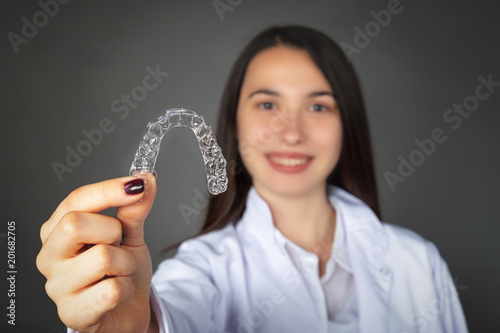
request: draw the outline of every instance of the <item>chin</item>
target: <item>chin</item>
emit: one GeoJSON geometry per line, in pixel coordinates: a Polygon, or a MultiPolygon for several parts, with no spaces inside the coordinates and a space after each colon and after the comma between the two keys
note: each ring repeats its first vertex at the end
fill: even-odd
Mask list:
{"type": "Polygon", "coordinates": [[[297,197],[309,195],[314,192],[318,190],[323,191],[326,185],[326,181],[320,184],[314,184],[309,181],[284,181],[280,182],[272,181],[268,182],[266,186],[263,186],[265,191],[274,195],[286,197],[297,197]]]}

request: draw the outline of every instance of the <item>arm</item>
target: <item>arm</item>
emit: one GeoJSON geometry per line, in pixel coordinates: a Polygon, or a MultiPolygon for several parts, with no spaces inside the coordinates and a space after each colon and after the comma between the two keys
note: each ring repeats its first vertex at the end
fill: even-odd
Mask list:
{"type": "Polygon", "coordinates": [[[468,332],[467,324],[456,287],[447,265],[443,258],[440,255],[438,250],[434,244],[430,243],[429,250],[429,254],[431,261],[433,264],[433,277],[438,298],[429,306],[433,308],[434,312],[441,312],[439,317],[443,332],[458,333],[464,333],[468,332]]]}
{"type": "Polygon", "coordinates": [[[200,242],[192,240],[182,244],[174,258],[164,260],[159,266],[152,279],[152,291],[151,302],[159,309],[156,313],[160,323],[166,333],[189,332],[196,333],[223,332],[227,311],[221,309],[225,301],[220,296],[221,290],[216,286],[214,274],[209,262],[210,250],[200,242]]]}

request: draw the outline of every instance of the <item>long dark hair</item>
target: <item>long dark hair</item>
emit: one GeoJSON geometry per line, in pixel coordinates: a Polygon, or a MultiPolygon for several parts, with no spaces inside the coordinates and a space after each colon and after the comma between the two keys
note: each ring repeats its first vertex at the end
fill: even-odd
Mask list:
{"type": "Polygon", "coordinates": [[[241,159],[236,139],[236,113],[242,85],[249,62],[261,51],[280,45],[307,51],[310,56],[328,81],[332,88],[340,111],[343,130],[343,144],[339,162],[327,179],[328,184],[337,185],[365,202],[380,219],[380,213],[368,124],[360,85],[354,69],[339,46],[325,34],[311,28],[299,26],[278,26],[266,29],[254,37],[239,55],[233,66],[225,86],[221,102],[216,135],[220,147],[228,162],[228,188],[226,192],[210,198],[204,223],[198,235],[222,228],[240,218],[244,212],[247,194],[252,184],[252,180],[241,159]]]}

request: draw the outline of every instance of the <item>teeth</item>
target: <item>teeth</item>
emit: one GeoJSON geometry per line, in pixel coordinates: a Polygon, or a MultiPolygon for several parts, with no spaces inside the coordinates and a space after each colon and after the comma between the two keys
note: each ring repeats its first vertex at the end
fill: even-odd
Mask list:
{"type": "Polygon", "coordinates": [[[306,158],[293,158],[275,157],[271,157],[271,159],[274,163],[279,164],[285,166],[295,166],[303,164],[307,162],[309,160],[306,158]]]}

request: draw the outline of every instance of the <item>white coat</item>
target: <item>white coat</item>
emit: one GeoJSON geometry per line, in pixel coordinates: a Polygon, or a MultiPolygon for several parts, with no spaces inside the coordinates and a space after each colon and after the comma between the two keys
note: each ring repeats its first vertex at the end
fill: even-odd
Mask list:
{"type": "Polygon", "coordinates": [[[467,326],[457,292],[446,264],[433,244],[415,233],[400,227],[382,223],[365,203],[340,188],[329,187],[329,199],[336,212],[338,229],[340,223],[343,230],[343,250],[348,255],[349,269],[354,276],[356,301],[354,325],[336,326],[329,322],[326,309],[325,296],[318,282],[319,277],[317,269],[307,274],[297,269],[283,249],[268,206],[252,187],[249,193],[245,212],[241,220],[224,228],[184,242],[175,257],[162,262],[152,278],[151,304],[161,327],[161,332],[176,333],[226,332],[245,333],[255,332],[318,333],[358,331],[368,333],[467,332],[467,326]]]}
{"type": "MultiPolygon", "coordinates": [[[[241,220],[222,229],[184,242],[174,258],[165,260],[159,267],[153,278],[152,302],[165,332],[174,333],[199,332],[328,332],[329,326],[323,309],[325,303],[315,304],[319,298],[310,294],[319,292],[302,286],[292,288],[287,273],[296,271],[277,244],[276,233],[269,208],[252,187],[249,193],[245,212],[241,220]]],[[[378,333],[435,332],[467,332],[467,327],[457,291],[446,264],[433,244],[413,232],[400,227],[381,223],[369,207],[357,198],[337,187],[329,187],[329,199],[345,232],[345,244],[354,278],[357,297],[358,319],[357,326],[360,332],[378,333]]],[[[311,278],[318,278],[317,269],[311,278]]]]}

